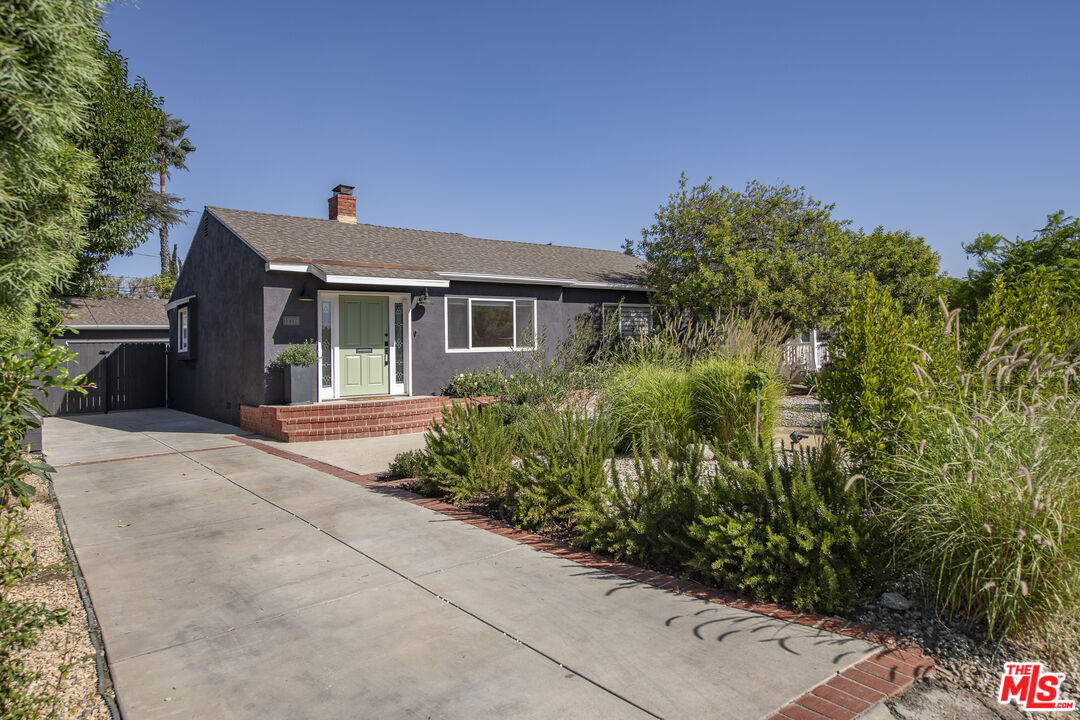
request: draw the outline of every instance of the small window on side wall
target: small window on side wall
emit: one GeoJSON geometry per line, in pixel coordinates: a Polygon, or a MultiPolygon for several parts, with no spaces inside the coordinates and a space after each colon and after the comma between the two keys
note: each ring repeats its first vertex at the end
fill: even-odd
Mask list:
{"type": "Polygon", "coordinates": [[[178,359],[186,361],[194,360],[197,342],[197,313],[195,308],[196,298],[193,296],[186,299],[182,304],[175,307],[175,333],[171,339],[171,344],[178,359]]]}
{"type": "Polygon", "coordinates": [[[189,351],[189,334],[190,330],[189,309],[186,305],[177,309],[177,351],[181,353],[185,353],[189,351]]]}

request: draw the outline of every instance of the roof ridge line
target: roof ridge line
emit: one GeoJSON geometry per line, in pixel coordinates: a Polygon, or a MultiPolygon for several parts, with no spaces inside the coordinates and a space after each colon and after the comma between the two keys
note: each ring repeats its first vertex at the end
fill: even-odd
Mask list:
{"type": "Polygon", "coordinates": [[[418,228],[410,228],[398,226],[382,225],[377,225],[369,223],[344,223],[327,219],[257,211],[247,210],[217,206],[203,206],[208,210],[223,210],[250,214],[322,222],[335,222],[339,225],[346,227],[365,227],[404,230],[414,232],[429,233],[458,236],[467,238],[471,237],[462,233],[434,230],[426,230],[418,228]]]}
{"type": "MultiPolygon", "coordinates": [[[[379,225],[359,222],[354,225],[350,223],[337,223],[346,226],[377,228],[400,230],[411,232],[436,234],[454,236],[472,240],[478,240],[497,243],[510,243],[540,248],[545,247],[553,247],[597,252],[623,254],[622,251],[561,244],[499,239],[467,235],[463,233],[437,230],[430,230],[388,225],[379,225]]],[[[257,211],[247,210],[217,206],[204,206],[207,210],[223,210],[251,214],[323,222],[338,222],[327,219],[257,211]]]]}

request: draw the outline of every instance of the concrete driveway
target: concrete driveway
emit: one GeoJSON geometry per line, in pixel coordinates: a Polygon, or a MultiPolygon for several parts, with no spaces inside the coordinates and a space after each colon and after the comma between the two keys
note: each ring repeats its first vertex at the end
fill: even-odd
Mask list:
{"type": "Polygon", "coordinates": [[[175,411],[155,410],[48,419],[43,440],[49,461],[56,466],[55,488],[103,633],[117,696],[124,718],[528,718],[762,718],[880,648],[870,643],[671,593],[595,570],[232,440],[238,429],[175,411]]]}

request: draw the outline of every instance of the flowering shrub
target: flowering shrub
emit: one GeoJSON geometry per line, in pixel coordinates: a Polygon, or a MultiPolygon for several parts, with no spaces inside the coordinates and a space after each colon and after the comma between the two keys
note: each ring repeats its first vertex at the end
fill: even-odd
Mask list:
{"type": "Polygon", "coordinates": [[[480,371],[471,371],[458,373],[451,377],[443,391],[443,395],[455,397],[501,396],[507,394],[509,380],[500,369],[480,371]]]}

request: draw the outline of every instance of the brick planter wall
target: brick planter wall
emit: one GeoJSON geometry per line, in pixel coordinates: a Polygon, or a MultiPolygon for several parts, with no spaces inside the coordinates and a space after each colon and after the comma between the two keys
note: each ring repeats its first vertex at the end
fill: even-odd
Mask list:
{"type": "Polygon", "coordinates": [[[469,403],[489,404],[497,400],[492,397],[468,398],[424,397],[362,401],[349,401],[300,405],[285,405],[241,406],[241,427],[263,436],[287,442],[376,437],[426,431],[432,422],[439,422],[444,407],[469,403]]]}

